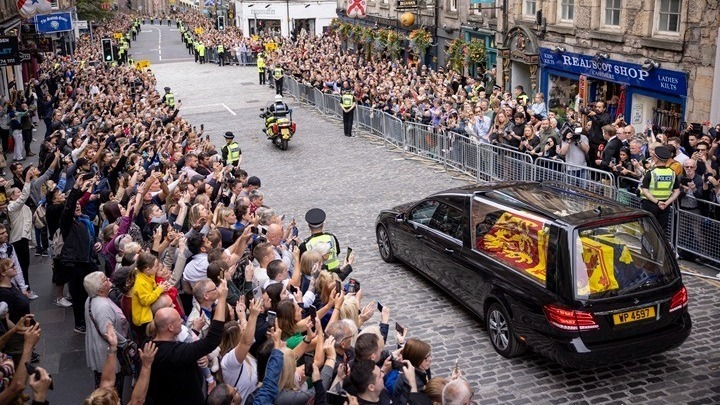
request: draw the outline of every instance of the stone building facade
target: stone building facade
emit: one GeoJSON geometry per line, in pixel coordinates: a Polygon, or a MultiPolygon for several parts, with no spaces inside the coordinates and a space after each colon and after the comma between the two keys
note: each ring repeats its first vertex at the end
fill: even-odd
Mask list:
{"type": "Polygon", "coordinates": [[[623,114],[628,122],[641,127],[650,123],[663,127],[678,128],[683,121],[701,123],[708,120],[719,121],[720,100],[717,95],[720,86],[716,63],[718,56],[719,11],[718,2],[703,2],[687,0],[508,0],[508,32],[499,42],[498,80],[508,89],[521,84],[527,93],[542,92],[551,109],[576,104],[578,90],[585,85],[587,102],[609,100],[614,115],[623,114]]]}

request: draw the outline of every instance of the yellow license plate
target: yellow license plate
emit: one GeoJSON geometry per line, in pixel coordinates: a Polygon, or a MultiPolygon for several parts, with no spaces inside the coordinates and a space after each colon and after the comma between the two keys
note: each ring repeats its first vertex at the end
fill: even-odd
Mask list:
{"type": "Polygon", "coordinates": [[[613,315],[614,324],[617,325],[629,323],[654,318],[656,314],[655,311],[655,307],[648,307],[639,309],[616,314],[613,315]]]}

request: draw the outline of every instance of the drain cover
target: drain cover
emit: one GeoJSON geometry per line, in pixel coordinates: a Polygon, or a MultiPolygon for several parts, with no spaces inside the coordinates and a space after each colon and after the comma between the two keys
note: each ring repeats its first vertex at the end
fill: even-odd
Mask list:
{"type": "Polygon", "coordinates": [[[240,84],[245,85],[252,85],[255,83],[253,82],[243,82],[240,84]]]}

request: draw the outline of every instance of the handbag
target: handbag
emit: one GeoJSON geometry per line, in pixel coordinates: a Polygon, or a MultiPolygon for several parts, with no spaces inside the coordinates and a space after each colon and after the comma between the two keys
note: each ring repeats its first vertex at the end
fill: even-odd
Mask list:
{"type": "MultiPolygon", "coordinates": [[[[120,366],[122,375],[134,375],[135,371],[139,370],[140,362],[139,353],[137,345],[133,340],[126,338],[125,345],[117,351],[118,362],[120,366]]],[[[92,299],[91,297],[88,306],[89,316],[98,333],[105,341],[109,343],[105,336],[101,331],[92,313],[92,299]]]]}

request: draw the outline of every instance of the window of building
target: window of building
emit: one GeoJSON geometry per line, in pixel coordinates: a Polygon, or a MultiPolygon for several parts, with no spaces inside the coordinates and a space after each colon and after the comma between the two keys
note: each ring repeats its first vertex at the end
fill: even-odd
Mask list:
{"type": "Polygon", "coordinates": [[[572,21],[574,18],[574,6],[575,0],[561,0],[560,5],[560,14],[559,16],[561,21],[572,21]]]}
{"type": "Polygon", "coordinates": [[[450,0],[450,11],[456,11],[458,10],[457,5],[458,7],[458,0],[450,0]]]}
{"type": "Polygon", "coordinates": [[[523,14],[526,16],[535,18],[536,13],[536,0],[524,0],[523,14]]]}
{"type": "Polygon", "coordinates": [[[470,3],[470,9],[474,15],[482,15],[483,17],[493,19],[498,17],[496,11],[499,6],[496,0],[495,4],[491,4],[479,3],[476,4],[470,3]]]}
{"type": "Polygon", "coordinates": [[[668,32],[675,33],[679,32],[680,18],[681,0],[658,0],[659,6],[657,16],[657,31],[662,32],[668,32]]]}
{"type": "Polygon", "coordinates": [[[608,26],[620,26],[621,0],[605,0],[604,24],[608,26]]]}

